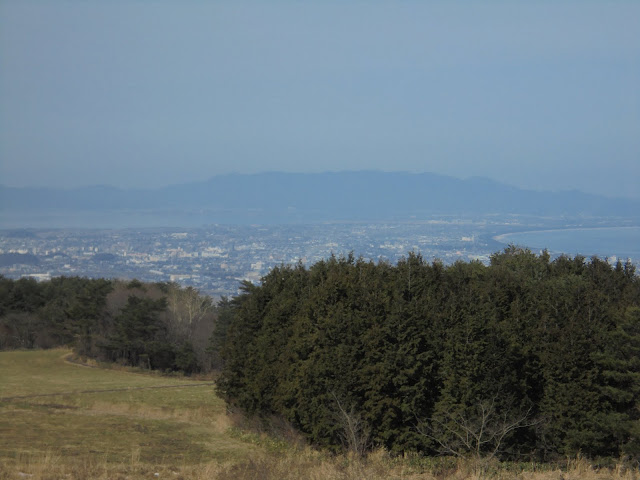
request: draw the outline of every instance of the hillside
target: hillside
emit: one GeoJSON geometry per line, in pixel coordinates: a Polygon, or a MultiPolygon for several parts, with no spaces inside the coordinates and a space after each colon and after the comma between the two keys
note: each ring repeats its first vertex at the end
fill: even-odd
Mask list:
{"type": "MultiPolygon", "coordinates": [[[[345,480],[368,479],[373,480],[409,478],[426,480],[443,479],[469,480],[479,478],[474,463],[454,460],[411,457],[403,459],[391,458],[383,451],[376,452],[365,461],[343,456],[334,456],[297,444],[294,436],[273,430],[270,434],[253,432],[238,426],[238,417],[229,414],[209,383],[141,374],[120,369],[91,368],[66,362],[69,350],[57,350],[0,352],[0,479],[75,480],[147,479],[151,478],[240,480],[249,479],[298,480],[304,478],[345,480]]],[[[513,479],[515,470],[523,480],[544,480],[562,478],[569,480],[631,480],[637,477],[621,463],[614,472],[607,469],[598,470],[579,458],[561,466],[523,464],[499,466],[493,464],[484,477],[499,480],[513,479]]]]}

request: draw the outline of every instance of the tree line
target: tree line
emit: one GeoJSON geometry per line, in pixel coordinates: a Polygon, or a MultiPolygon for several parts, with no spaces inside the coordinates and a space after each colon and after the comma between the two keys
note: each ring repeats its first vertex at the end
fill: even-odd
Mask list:
{"type": "Polygon", "coordinates": [[[347,257],[333,257],[310,266],[279,266],[266,275],[259,286],[244,282],[241,295],[224,305],[228,323],[222,343],[223,368],[217,389],[230,405],[254,415],[284,417],[316,445],[332,448],[346,447],[359,453],[380,445],[398,454],[411,451],[429,454],[493,456],[501,458],[547,460],[566,455],[609,456],[640,455],[640,281],[631,263],[612,265],[598,258],[537,255],[514,246],[492,256],[489,267],[477,262],[460,262],[447,266],[412,253],[395,265],[347,257]]]}
{"type": "Polygon", "coordinates": [[[220,367],[217,342],[213,340],[216,330],[224,328],[219,321],[219,309],[208,296],[202,295],[192,287],[182,288],[174,283],[143,283],[136,280],[129,281],[67,277],[58,277],[41,283],[29,278],[13,280],[0,276],[0,349],[33,348],[50,348],[58,346],[71,346],[78,355],[122,364],[166,371],[181,371],[188,374],[208,371],[220,367]]]}

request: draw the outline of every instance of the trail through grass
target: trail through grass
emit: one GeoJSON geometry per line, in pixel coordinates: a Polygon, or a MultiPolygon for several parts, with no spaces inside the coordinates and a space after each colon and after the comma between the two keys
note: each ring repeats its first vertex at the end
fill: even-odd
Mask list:
{"type": "Polygon", "coordinates": [[[88,390],[99,390],[182,385],[194,382],[183,379],[132,374],[131,372],[93,368],[88,368],[66,362],[64,357],[71,352],[63,349],[56,349],[44,351],[16,351],[0,353],[0,373],[2,380],[0,384],[0,398],[18,396],[47,394],[61,392],[70,392],[88,390]]]}

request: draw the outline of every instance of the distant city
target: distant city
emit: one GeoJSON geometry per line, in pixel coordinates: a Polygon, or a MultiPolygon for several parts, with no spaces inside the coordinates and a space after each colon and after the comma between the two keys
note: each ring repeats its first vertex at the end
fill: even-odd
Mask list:
{"type": "Polygon", "coordinates": [[[353,255],[367,260],[396,262],[411,251],[419,253],[428,261],[439,260],[447,264],[460,260],[489,263],[491,254],[503,249],[506,245],[495,240],[495,236],[512,232],[552,228],[619,225],[603,219],[592,218],[571,223],[564,218],[544,218],[516,215],[487,215],[473,217],[443,216],[407,223],[323,223],[304,225],[210,225],[197,228],[91,229],[30,229],[0,230],[0,275],[10,278],[32,277],[42,281],[57,276],[80,276],[92,278],[117,278],[156,282],[175,282],[184,286],[193,286],[214,298],[236,295],[243,279],[256,283],[276,265],[301,263],[308,266],[332,255],[353,255]]]}

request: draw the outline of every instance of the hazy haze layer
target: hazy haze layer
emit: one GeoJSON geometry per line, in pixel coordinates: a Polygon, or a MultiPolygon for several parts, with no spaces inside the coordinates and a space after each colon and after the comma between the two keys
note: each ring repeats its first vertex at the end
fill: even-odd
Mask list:
{"type": "Polygon", "coordinates": [[[528,189],[577,190],[604,195],[640,197],[640,41],[640,2],[468,2],[454,5],[449,2],[198,2],[59,2],[4,0],[0,5],[0,178],[2,185],[68,187],[99,184],[144,188],[198,180],[229,172],[252,173],[267,171],[312,172],[367,169],[439,173],[463,178],[480,175],[528,189]]]}

